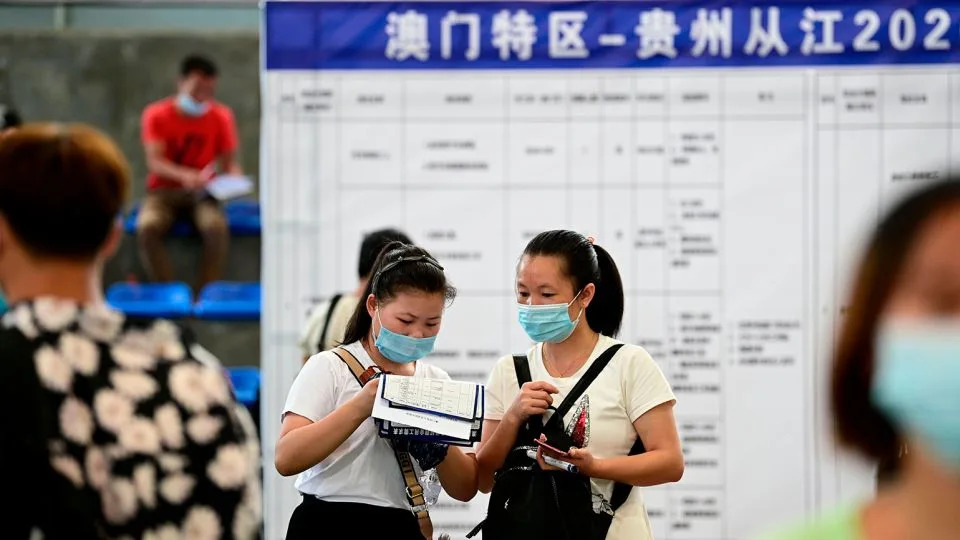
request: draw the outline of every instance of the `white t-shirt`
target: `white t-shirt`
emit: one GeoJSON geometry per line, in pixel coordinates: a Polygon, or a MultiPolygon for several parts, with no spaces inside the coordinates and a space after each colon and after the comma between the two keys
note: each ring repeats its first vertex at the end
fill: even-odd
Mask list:
{"type": "MultiPolygon", "coordinates": [[[[632,422],[659,404],[675,401],[675,396],[660,369],[647,352],[641,347],[627,344],[620,349],[563,419],[568,433],[579,423],[581,427],[574,432],[575,442],[591,451],[594,457],[601,458],[627,455],[638,436],[632,422]],[[577,433],[582,433],[585,440],[578,440],[577,433]]],[[[485,418],[489,420],[501,420],[519,392],[519,386],[512,356],[500,358],[492,372],[487,386],[485,418]]],[[[606,540],[647,540],[653,538],[639,488],[633,489],[627,501],[617,510],[606,540]]],[[[542,344],[535,345],[527,354],[532,381],[546,381],[556,386],[560,392],[554,396],[554,406],[558,406],[597,357],[605,350],[620,341],[601,335],[588,360],[580,370],[568,377],[559,378],[549,375],[544,365],[541,352],[542,344]]],[[[593,492],[601,494],[608,502],[612,494],[614,481],[591,479],[593,492]]]]}
{"type": "MultiPolygon", "coordinates": [[[[351,436],[323,461],[300,474],[294,485],[303,494],[313,495],[327,502],[348,502],[409,509],[400,470],[393,451],[385,439],[380,438],[373,418],[367,418],[351,436]]],[[[315,422],[325,417],[359,393],[362,389],[346,364],[331,351],[325,351],[310,358],[299,373],[290,390],[282,413],[292,412],[315,422]]],[[[414,377],[449,378],[445,371],[422,361],[417,361],[414,377]]],[[[375,364],[359,342],[344,345],[366,368],[375,364]]]]}
{"type": "Polygon", "coordinates": [[[347,325],[354,314],[359,298],[352,294],[344,294],[338,300],[331,315],[329,325],[324,333],[324,326],[330,306],[330,299],[315,306],[310,313],[302,331],[299,343],[304,358],[308,358],[324,350],[332,349],[340,344],[343,339],[347,325]]]}

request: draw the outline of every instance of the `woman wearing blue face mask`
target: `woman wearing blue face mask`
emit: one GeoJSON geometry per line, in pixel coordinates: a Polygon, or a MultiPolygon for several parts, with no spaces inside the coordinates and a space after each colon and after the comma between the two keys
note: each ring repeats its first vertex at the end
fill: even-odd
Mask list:
{"type": "Polygon", "coordinates": [[[773,538],[785,540],[859,540],[960,539],[960,333],[960,184],[956,178],[926,188],[900,202],[873,232],[854,282],[853,292],[835,352],[831,396],[835,429],[840,442],[870,459],[897,468],[896,478],[882,483],[874,500],[829,512],[815,523],[773,538]]]}
{"type": "Polygon", "coordinates": [[[562,229],[541,233],[528,244],[518,265],[516,284],[518,321],[535,344],[523,358],[503,357],[496,365],[488,382],[483,438],[477,454],[480,490],[493,493],[490,512],[481,530],[499,540],[515,538],[597,538],[643,540],[652,538],[640,492],[630,486],[651,486],[679,480],[685,468],[673,412],[675,398],[659,367],[643,348],[615,340],[621,325],[624,307],[623,286],[615,263],[607,251],[579,233],[562,229]],[[569,454],[563,455],[546,451],[548,456],[576,465],[587,508],[566,506],[564,488],[555,483],[570,480],[569,476],[555,476],[549,483],[554,494],[543,498],[560,500],[555,507],[526,499],[523,493],[499,495],[499,489],[507,489],[509,475],[502,472],[537,465],[543,470],[551,469],[543,458],[545,450],[540,448],[536,464],[522,461],[542,432],[547,443],[569,454]],[[531,505],[528,517],[514,507],[512,518],[498,515],[503,498],[531,505]],[[556,515],[531,532],[523,527],[538,515],[556,515]],[[573,401],[559,421],[549,419],[570,393],[573,401]],[[588,381],[597,368],[596,376],[578,397],[576,389],[583,378],[588,381]],[[589,523],[602,513],[612,517],[601,527],[589,523]],[[623,484],[618,490],[626,501],[615,501],[615,483],[623,484]],[[640,440],[646,452],[631,456],[640,440]]]}
{"type": "MultiPolygon", "coordinates": [[[[420,360],[431,352],[447,302],[453,299],[456,291],[448,284],[441,266],[422,248],[395,242],[386,246],[374,265],[370,282],[345,333],[344,346],[315,355],[305,364],[291,388],[284,410],[281,434],[276,446],[276,469],[284,476],[299,474],[295,485],[305,498],[290,520],[287,539],[357,537],[420,540],[433,534],[423,499],[402,474],[400,450],[413,457],[416,479],[432,476],[423,472],[435,468],[440,485],[453,497],[466,502],[476,494],[476,461],[458,448],[438,445],[392,445],[380,436],[371,414],[379,382],[376,378],[359,382],[347,362],[359,361],[360,367],[413,377],[450,378],[443,370],[420,360]]],[[[427,480],[419,488],[431,490],[427,480]]]]}

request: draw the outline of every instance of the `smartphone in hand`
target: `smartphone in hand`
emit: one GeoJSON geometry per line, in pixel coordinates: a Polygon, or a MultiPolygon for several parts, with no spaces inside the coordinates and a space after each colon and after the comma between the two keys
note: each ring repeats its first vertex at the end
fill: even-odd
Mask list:
{"type": "Polygon", "coordinates": [[[543,448],[543,450],[551,453],[562,458],[566,458],[570,457],[568,452],[558,449],[554,447],[539,439],[534,439],[535,443],[543,448]]]}

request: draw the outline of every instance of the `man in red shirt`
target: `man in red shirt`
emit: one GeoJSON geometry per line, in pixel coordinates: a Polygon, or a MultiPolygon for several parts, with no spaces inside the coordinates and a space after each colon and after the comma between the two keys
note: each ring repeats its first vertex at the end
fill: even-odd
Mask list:
{"type": "Polygon", "coordinates": [[[164,282],[173,280],[173,273],[164,245],[164,238],[177,218],[182,216],[192,218],[203,240],[204,250],[198,288],[219,278],[228,247],[229,235],[226,219],[221,205],[204,191],[204,186],[217,173],[242,174],[236,158],[237,138],[234,116],[230,108],[213,100],[216,85],[217,69],[213,62],[201,56],[191,55],[182,61],[177,96],[168,97],[148,105],[142,115],[142,136],[149,173],[147,180],[147,193],[140,211],[137,226],[141,258],[151,280],[164,282]]]}

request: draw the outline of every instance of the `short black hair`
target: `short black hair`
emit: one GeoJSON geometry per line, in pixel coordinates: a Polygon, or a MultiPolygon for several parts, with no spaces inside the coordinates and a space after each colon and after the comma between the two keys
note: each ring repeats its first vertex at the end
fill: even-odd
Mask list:
{"type": "Polygon", "coordinates": [[[386,228],[373,231],[364,236],[361,245],[358,266],[358,277],[362,279],[369,277],[372,269],[377,258],[388,244],[392,242],[399,242],[405,244],[413,244],[409,237],[400,230],[393,228],[386,228]]]}
{"type": "Polygon", "coordinates": [[[195,72],[210,77],[216,77],[218,73],[217,67],[213,61],[206,57],[193,54],[184,58],[181,63],[180,73],[183,78],[195,72]]]}
{"type": "Polygon", "coordinates": [[[12,128],[20,126],[22,123],[22,118],[16,110],[6,105],[0,104],[0,114],[2,114],[2,118],[0,118],[0,130],[12,128]]]}

